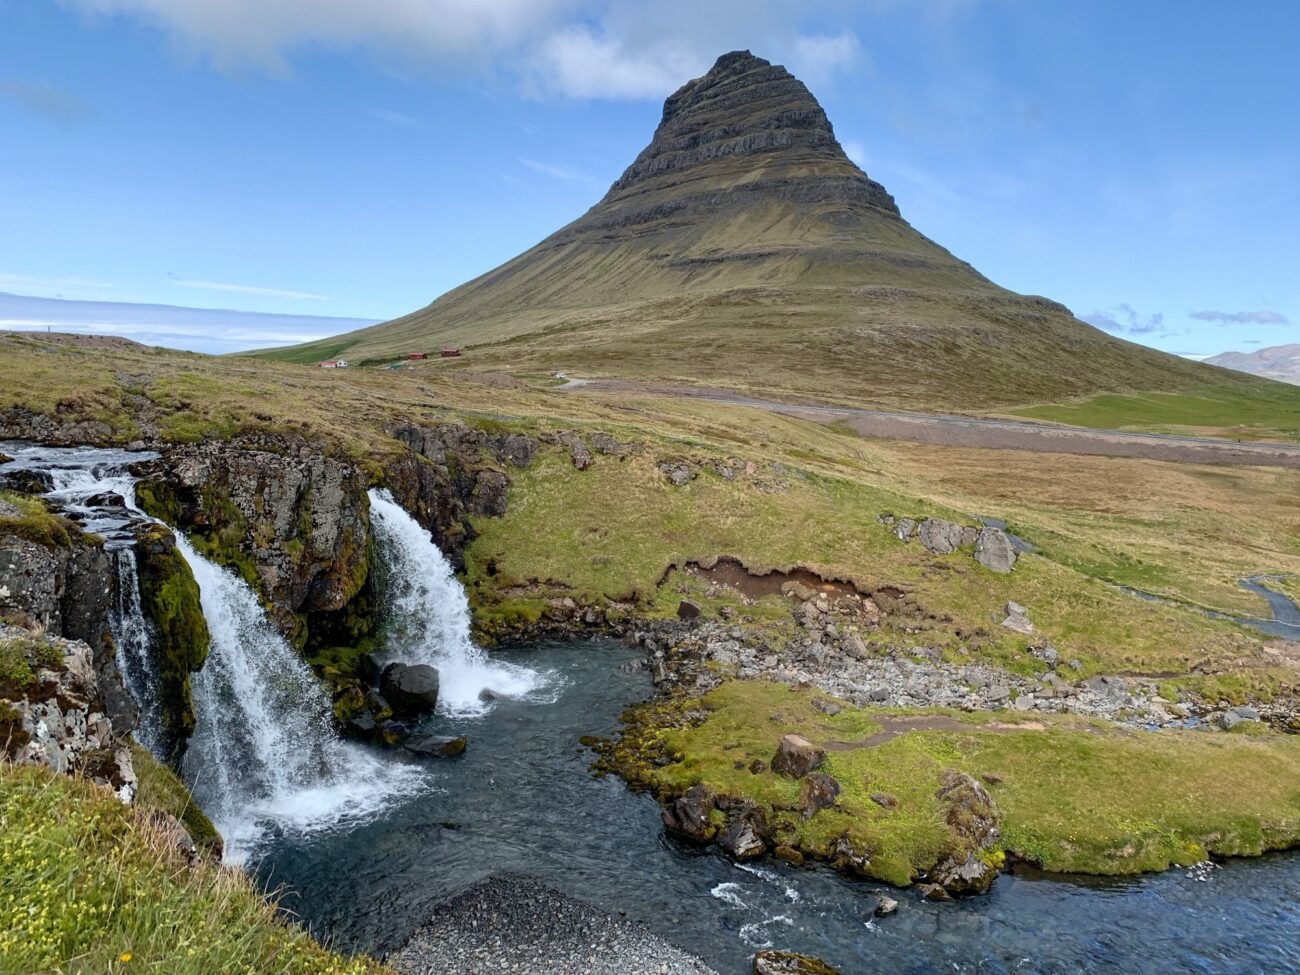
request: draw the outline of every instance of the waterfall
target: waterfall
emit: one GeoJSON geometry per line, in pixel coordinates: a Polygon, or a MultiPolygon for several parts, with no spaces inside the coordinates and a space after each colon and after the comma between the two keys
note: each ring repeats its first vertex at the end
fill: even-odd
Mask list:
{"type": "Polygon", "coordinates": [[[395,794],[415,787],[421,777],[417,768],[384,761],[361,746],[342,740],[334,730],[329,698],[304,661],[269,622],[250,587],[243,580],[198,554],[182,534],[176,541],[199,586],[202,607],[212,640],[205,666],[191,678],[196,727],[182,762],[183,774],[198,802],[226,839],[228,858],[238,859],[271,825],[309,831],[373,812],[395,794]]]}
{"type": "Polygon", "coordinates": [[[155,634],[153,626],[143,613],[135,551],[131,548],[121,548],[113,552],[117,576],[114,605],[109,617],[109,628],[116,650],[116,663],[126,688],[139,708],[138,723],[134,733],[135,739],[157,757],[162,757],[163,745],[161,710],[157,692],[158,684],[154,661],[155,634]]]}
{"type": "Polygon", "coordinates": [[[523,697],[542,688],[546,681],[539,673],[525,668],[492,661],[470,638],[470,614],[466,596],[449,563],[428,534],[385,490],[370,490],[371,522],[385,566],[382,595],[385,624],[384,657],[388,660],[435,665],[440,674],[439,711],[454,716],[469,716],[483,713],[491,706],[483,692],[505,697],[523,697]]]}

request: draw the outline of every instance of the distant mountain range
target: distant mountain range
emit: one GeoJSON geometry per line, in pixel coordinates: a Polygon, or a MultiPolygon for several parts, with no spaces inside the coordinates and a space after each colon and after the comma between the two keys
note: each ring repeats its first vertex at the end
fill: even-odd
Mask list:
{"type": "Polygon", "coordinates": [[[1118,392],[1263,391],[1256,381],[1115,338],[1081,321],[1057,302],[1004,290],[906,223],[889,192],[846,157],[818,100],[789,71],[744,51],[725,54],[705,76],[689,82],[667,99],[654,138],[593,208],[528,251],[403,318],[312,344],[259,354],[304,363],[345,355],[356,364],[377,364],[415,352],[456,345],[466,352],[456,368],[542,373],[563,370],[584,376],[699,383],[791,398],[942,409],[996,409],[1118,392]]]}
{"type": "Polygon", "coordinates": [[[1262,348],[1249,353],[1230,351],[1208,358],[1204,362],[1243,372],[1288,383],[1300,385],[1300,342],[1262,348]]]}
{"type": "Polygon", "coordinates": [[[330,334],[375,324],[374,319],[264,313],[123,302],[69,300],[17,295],[0,292],[0,330],[69,332],[78,334],[123,336],[143,344],[210,353],[227,353],[292,342],[310,341],[330,334]]]}

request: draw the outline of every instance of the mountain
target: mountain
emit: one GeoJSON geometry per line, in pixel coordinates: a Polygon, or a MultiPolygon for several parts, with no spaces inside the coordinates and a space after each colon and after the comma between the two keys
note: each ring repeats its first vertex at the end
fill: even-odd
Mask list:
{"type": "Polygon", "coordinates": [[[718,384],[772,395],[918,407],[994,408],[1116,391],[1184,391],[1252,382],[1112,337],[1076,319],[1062,304],[1002,289],[906,223],[889,193],[848,159],[818,101],[788,70],[746,52],[733,52],[668,98],[654,137],[594,208],[524,253],[403,318],[321,342],[262,354],[298,362],[341,355],[366,364],[447,345],[463,347],[462,367],[718,384]]]}
{"type": "Polygon", "coordinates": [[[1287,383],[1300,385],[1300,342],[1263,348],[1247,353],[1230,351],[1209,358],[1203,361],[1231,369],[1287,383]]]}
{"type": "Polygon", "coordinates": [[[0,292],[0,330],[63,332],[90,335],[127,337],[143,344],[203,352],[232,352],[278,342],[301,341],[343,330],[373,325],[372,319],[253,312],[125,302],[73,300],[18,295],[0,292]]]}

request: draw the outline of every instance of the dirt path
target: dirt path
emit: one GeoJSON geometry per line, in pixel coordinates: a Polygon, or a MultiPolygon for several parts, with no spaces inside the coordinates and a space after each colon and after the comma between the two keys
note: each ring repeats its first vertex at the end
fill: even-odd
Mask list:
{"type": "Polygon", "coordinates": [[[1090,429],[1035,422],[882,411],[814,405],[791,404],[748,397],[722,389],[650,386],[615,380],[577,381],[569,389],[583,393],[634,392],[703,400],[753,408],[825,424],[841,422],[863,436],[945,446],[1132,458],[1187,463],[1283,467],[1300,469],[1300,445],[1242,442],[1209,438],[1090,429]]]}

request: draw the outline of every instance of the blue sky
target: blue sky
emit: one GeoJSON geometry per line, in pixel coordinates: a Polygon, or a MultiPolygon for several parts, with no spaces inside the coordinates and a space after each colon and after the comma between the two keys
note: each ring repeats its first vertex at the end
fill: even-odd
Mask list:
{"type": "Polygon", "coordinates": [[[1004,286],[1061,300],[1082,317],[1132,339],[1186,355],[1300,341],[1300,75],[1294,63],[1300,4],[1285,0],[1246,3],[1019,0],[721,0],[603,0],[0,0],[0,292],[86,300],[158,303],[298,315],[382,319],[407,312],[523,250],[592,205],[650,138],[665,96],[728,50],[744,47],[790,67],[819,96],[849,154],[895,195],[908,221],[1004,286]]]}

